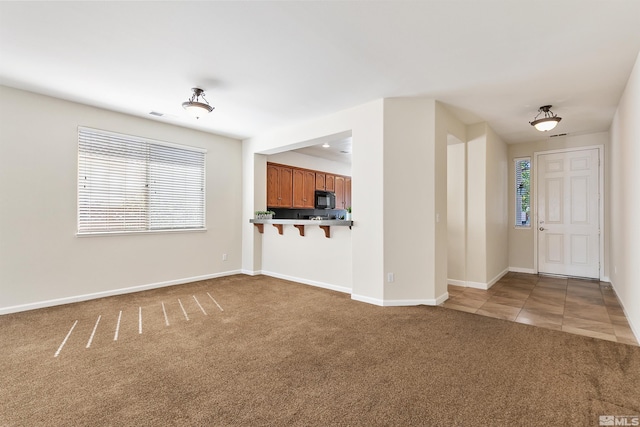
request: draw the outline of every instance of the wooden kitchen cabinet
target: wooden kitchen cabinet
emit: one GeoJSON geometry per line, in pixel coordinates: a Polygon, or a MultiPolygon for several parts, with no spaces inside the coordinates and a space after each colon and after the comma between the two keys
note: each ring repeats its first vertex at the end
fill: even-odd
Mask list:
{"type": "Polygon", "coordinates": [[[315,183],[315,189],[325,191],[335,191],[335,176],[330,174],[316,172],[315,177],[316,182],[315,183]]]}
{"type": "Polygon", "coordinates": [[[351,205],[351,177],[331,174],[325,172],[272,163],[267,163],[267,208],[315,209],[315,191],[318,190],[335,192],[336,204],[335,209],[345,209],[351,205]]]}
{"type": "Polygon", "coordinates": [[[316,173],[315,176],[315,189],[318,190],[325,190],[325,181],[326,177],[325,173],[316,173]]]}
{"type": "Polygon", "coordinates": [[[326,174],[325,185],[325,190],[328,191],[335,191],[335,181],[336,177],[334,175],[326,174]]]}
{"type": "Polygon", "coordinates": [[[316,183],[316,175],[313,171],[300,169],[293,169],[293,208],[314,208],[314,202],[316,183]]]}
{"type": "Polygon", "coordinates": [[[267,164],[267,207],[282,207],[291,208],[293,205],[293,168],[271,164],[267,164]]]}
{"type": "Polygon", "coordinates": [[[345,202],[345,177],[341,176],[335,176],[335,201],[336,199],[335,208],[338,209],[346,209],[345,202]]]}
{"type": "Polygon", "coordinates": [[[345,177],[345,197],[344,195],[345,203],[345,209],[349,207],[351,207],[351,177],[345,177]]]}

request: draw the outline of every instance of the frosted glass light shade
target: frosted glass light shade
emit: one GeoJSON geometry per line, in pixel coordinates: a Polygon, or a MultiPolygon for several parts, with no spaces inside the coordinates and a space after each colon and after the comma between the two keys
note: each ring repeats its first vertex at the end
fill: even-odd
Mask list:
{"type": "Polygon", "coordinates": [[[554,129],[562,118],[556,117],[550,117],[548,118],[543,118],[535,121],[531,123],[538,131],[548,131],[554,129]]]}
{"type": "Polygon", "coordinates": [[[211,112],[214,108],[204,103],[189,101],[182,104],[183,107],[188,113],[197,118],[211,112]]]}

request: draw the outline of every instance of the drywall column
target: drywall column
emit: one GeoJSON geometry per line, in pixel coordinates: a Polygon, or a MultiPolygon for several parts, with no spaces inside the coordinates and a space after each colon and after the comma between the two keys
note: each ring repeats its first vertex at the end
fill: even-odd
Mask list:
{"type": "Polygon", "coordinates": [[[464,125],[452,116],[443,105],[432,99],[416,98],[394,98],[385,100],[384,125],[384,247],[385,272],[388,276],[385,286],[384,305],[438,304],[446,299],[448,234],[447,229],[447,141],[448,133],[454,133],[461,141],[466,138],[464,125]]]}
{"type": "Polygon", "coordinates": [[[259,274],[262,268],[262,236],[254,226],[248,222],[248,218],[253,218],[253,215],[256,210],[266,210],[266,182],[259,177],[266,177],[266,156],[254,153],[249,144],[243,144],[243,183],[242,228],[242,273],[251,275],[259,274]]]}
{"type": "Polygon", "coordinates": [[[487,219],[486,214],[486,123],[480,123],[467,127],[467,158],[470,159],[467,165],[467,258],[466,274],[467,286],[479,288],[486,288],[486,279],[487,275],[486,256],[487,241],[486,228],[487,219]]]}
{"type": "Polygon", "coordinates": [[[435,243],[434,168],[436,159],[434,154],[435,136],[434,128],[435,118],[435,101],[431,99],[409,98],[385,99],[384,110],[384,262],[387,279],[384,295],[384,305],[435,304],[434,272],[435,268],[435,243]]]}
{"type": "Polygon", "coordinates": [[[448,240],[448,264],[447,271],[448,283],[457,285],[465,286],[466,274],[465,270],[466,262],[466,160],[466,145],[453,137],[454,141],[450,141],[447,148],[447,218],[448,240]]]}
{"type": "Polygon", "coordinates": [[[483,289],[487,289],[508,271],[508,211],[508,179],[507,146],[485,122],[468,126],[467,159],[467,200],[467,286],[483,289]]]}

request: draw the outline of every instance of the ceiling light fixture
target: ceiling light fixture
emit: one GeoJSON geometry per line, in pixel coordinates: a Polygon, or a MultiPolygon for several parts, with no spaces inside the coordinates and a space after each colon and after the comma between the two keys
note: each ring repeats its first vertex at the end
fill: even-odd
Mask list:
{"type": "Polygon", "coordinates": [[[215,107],[210,106],[208,102],[204,96],[204,90],[199,88],[192,88],[193,94],[189,100],[182,103],[182,106],[185,110],[198,119],[203,115],[211,112],[215,107]],[[199,101],[201,97],[204,103],[199,101]]]}
{"type": "Polygon", "coordinates": [[[552,106],[549,105],[539,107],[538,113],[530,123],[533,126],[539,131],[548,131],[554,129],[557,125],[563,118],[559,117],[550,110],[552,106]],[[539,119],[537,118],[544,113],[544,117],[539,119]]]}
{"type": "Polygon", "coordinates": [[[325,142],[322,146],[324,148],[328,148],[330,147],[329,143],[325,142]]]}

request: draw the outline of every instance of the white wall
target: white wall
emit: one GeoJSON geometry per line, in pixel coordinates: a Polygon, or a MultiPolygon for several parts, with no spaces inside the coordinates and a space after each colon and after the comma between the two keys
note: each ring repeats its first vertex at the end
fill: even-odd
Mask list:
{"type": "Polygon", "coordinates": [[[467,168],[466,181],[467,185],[466,244],[466,286],[487,289],[508,272],[508,238],[507,175],[508,171],[507,146],[485,122],[467,126],[467,168]]]}
{"type": "Polygon", "coordinates": [[[435,155],[435,100],[416,98],[391,98],[384,101],[384,262],[386,274],[393,273],[395,281],[385,284],[384,300],[399,305],[406,301],[427,301],[435,297],[435,217],[434,166],[436,162],[435,155]]]}
{"type": "Polygon", "coordinates": [[[125,288],[152,286],[181,282],[239,271],[241,264],[241,145],[239,141],[18,90],[0,86],[0,313],[71,301],[86,296],[106,295],[125,288]],[[77,222],[77,129],[80,125],[187,145],[206,148],[207,232],[201,232],[89,237],[76,238],[77,222]],[[34,114],[32,104],[39,105],[39,112],[34,114]],[[223,252],[228,254],[228,261],[221,261],[223,252]]]}
{"type": "Polygon", "coordinates": [[[448,239],[448,264],[447,271],[448,283],[464,286],[466,278],[466,198],[466,146],[463,142],[459,141],[454,143],[450,143],[447,148],[447,217],[448,239]]]}
{"type": "Polygon", "coordinates": [[[610,223],[611,236],[610,241],[610,262],[609,273],[612,284],[622,304],[635,335],[640,339],[640,228],[638,221],[640,210],[640,191],[638,185],[638,168],[640,164],[640,55],[639,55],[617,109],[610,131],[610,159],[608,163],[611,178],[608,186],[611,218],[610,223]]]}
{"type": "MultiPolygon", "coordinates": [[[[508,145],[508,225],[509,267],[514,270],[533,273],[535,269],[534,262],[534,225],[532,220],[532,228],[515,228],[515,169],[514,158],[529,157],[533,163],[534,153],[553,150],[600,145],[605,146],[605,161],[609,156],[608,144],[609,136],[608,131],[599,133],[551,138],[546,138],[534,142],[508,145]]],[[[604,275],[608,276],[609,271],[608,267],[609,225],[608,197],[605,193],[605,246],[604,275]]],[[[532,167],[531,174],[531,191],[532,213],[535,208],[536,195],[534,185],[536,177],[536,172],[532,167]]],[[[611,168],[605,168],[605,183],[610,180],[611,168]]]]}
{"type": "Polygon", "coordinates": [[[262,273],[267,275],[349,293],[352,291],[352,230],[342,226],[330,228],[330,238],[326,238],[323,230],[316,225],[305,226],[305,235],[300,237],[299,230],[292,225],[283,225],[283,235],[278,234],[278,230],[270,225],[265,225],[262,237],[262,273]]]}
{"type": "Polygon", "coordinates": [[[466,280],[479,285],[486,283],[487,273],[486,253],[487,243],[487,211],[486,207],[487,193],[487,165],[486,161],[487,151],[487,127],[484,122],[467,127],[467,155],[468,159],[467,166],[467,249],[466,280]]]}
{"type": "Polygon", "coordinates": [[[351,176],[351,165],[344,163],[307,155],[291,151],[285,151],[285,152],[274,154],[267,157],[268,162],[278,163],[297,167],[331,173],[339,175],[351,176]]]}
{"type": "Polygon", "coordinates": [[[486,241],[486,274],[485,283],[491,285],[508,272],[508,231],[509,227],[508,214],[508,161],[507,146],[491,128],[487,125],[486,149],[487,147],[486,160],[486,241]]]}

